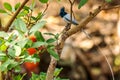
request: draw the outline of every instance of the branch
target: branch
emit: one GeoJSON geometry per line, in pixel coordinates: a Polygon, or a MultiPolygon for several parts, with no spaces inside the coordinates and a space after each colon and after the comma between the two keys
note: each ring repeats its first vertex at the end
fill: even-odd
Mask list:
{"type": "Polygon", "coordinates": [[[51,60],[47,71],[46,80],[53,80],[53,75],[57,64],[57,60],[53,57],[51,57],[51,60]]]}
{"type": "Polygon", "coordinates": [[[117,6],[111,6],[103,8],[102,10],[108,10],[118,8],[120,8],[120,5],[115,5],[117,6]]]}
{"type": "Polygon", "coordinates": [[[50,3],[46,3],[46,7],[42,13],[44,15],[48,8],[49,4],[50,3]]]}
{"type": "Polygon", "coordinates": [[[73,2],[70,0],[69,0],[70,6],[70,23],[71,21],[70,25],[67,25],[66,29],[68,26],[68,31],[71,27],[72,19],[73,10],[73,6],[75,2],[75,0],[73,2]]]}
{"type": "Polygon", "coordinates": [[[72,10],[73,4],[71,0],[69,0],[70,4],[70,19],[72,23],[72,10]]]}
{"type": "MultiPolygon", "coordinates": [[[[80,31],[82,29],[80,28],[86,27],[84,26],[88,24],[87,23],[91,21],[101,10],[102,12],[102,10],[104,6],[100,6],[92,12],[90,12],[90,13],[86,18],[82,20],[78,26],[71,29],[67,31],[64,29],[62,32],[62,33],[59,44],[56,46],[56,49],[59,55],[61,55],[62,50],[66,39],[72,35],[80,31]]],[[[46,80],[52,80],[53,78],[54,71],[56,67],[57,63],[57,60],[56,60],[52,57],[50,64],[48,68],[47,73],[46,80]]]]}
{"type": "Polygon", "coordinates": [[[16,17],[22,9],[24,6],[29,0],[24,0],[24,1],[21,5],[17,10],[8,23],[3,30],[7,32],[9,29],[9,28],[15,19],[16,17]]]}

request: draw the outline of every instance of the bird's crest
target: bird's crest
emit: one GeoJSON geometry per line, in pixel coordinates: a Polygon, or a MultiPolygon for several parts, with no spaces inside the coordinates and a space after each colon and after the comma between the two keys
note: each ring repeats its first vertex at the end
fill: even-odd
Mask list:
{"type": "Polygon", "coordinates": [[[62,17],[66,15],[67,13],[65,11],[65,7],[62,7],[60,10],[59,16],[60,15],[62,17]]]}
{"type": "Polygon", "coordinates": [[[60,10],[60,12],[65,12],[65,7],[62,7],[60,10]]]}

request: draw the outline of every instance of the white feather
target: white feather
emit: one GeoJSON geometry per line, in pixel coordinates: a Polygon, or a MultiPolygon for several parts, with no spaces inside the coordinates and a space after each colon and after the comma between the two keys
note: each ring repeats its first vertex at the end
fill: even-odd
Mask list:
{"type": "MultiPolygon", "coordinates": [[[[67,23],[70,23],[71,19],[70,14],[66,14],[63,18],[67,23]]],[[[74,18],[73,16],[72,19],[72,23],[74,24],[78,24],[78,23],[74,18]]]]}

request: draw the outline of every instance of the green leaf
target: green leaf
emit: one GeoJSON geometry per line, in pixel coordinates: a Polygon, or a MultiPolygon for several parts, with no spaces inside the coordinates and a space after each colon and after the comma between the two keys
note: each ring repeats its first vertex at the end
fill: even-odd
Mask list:
{"type": "Polygon", "coordinates": [[[3,71],[10,70],[19,64],[13,60],[9,59],[7,60],[2,64],[1,63],[0,70],[3,71]]]}
{"type": "Polygon", "coordinates": [[[49,35],[55,37],[53,38],[58,39],[59,38],[59,34],[57,33],[58,34],[48,33],[44,33],[45,35],[49,35]]]}
{"type": "Polygon", "coordinates": [[[55,45],[48,45],[47,48],[51,49],[55,49],[55,45]]]}
{"type": "Polygon", "coordinates": [[[23,9],[29,11],[30,9],[30,7],[26,6],[24,6],[23,9]]]}
{"type": "Polygon", "coordinates": [[[16,45],[14,45],[15,52],[15,56],[19,56],[21,53],[21,47],[16,45]]]}
{"type": "Polygon", "coordinates": [[[4,39],[0,37],[0,46],[4,44],[5,42],[5,40],[4,39]]]}
{"type": "Polygon", "coordinates": [[[10,48],[8,48],[8,55],[14,58],[15,56],[15,52],[16,52],[14,48],[12,47],[10,48]]]}
{"type": "Polygon", "coordinates": [[[32,72],[32,78],[31,76],[30,80],[41,80],[39,75],[32,72]]]}
{"type": "Polygon", "coordinates": [[[54,72],[54,76],[57,77],[58,77],[58,76],[63,69],[63,68],[58,69],[60,68],[56,68],[54,72]]]}
{"type": "Polygon", "coordinates": [[[26,74],[25,72],[23,75],[19,74],[13,77],[15,78],[12,80],[23,80],[23,79],[26,74]]]}
{"type": "Polygon", "coordinates": [[[2,56],[6,56],[6,53],[3,53],[1,50],[0,53],[0,58],[2,56]]]}
{"type": "Polygon", "coordinates": [[[47,3],[49,1],[47,0],[38,0],[42,3],[47,3]]]}
{"type": "Polygon", "coordinates": [[[40,59],[38,55],[37,54],[31,55],[33,56],[30,55],[25,58],[24,59],[25,62],[32,62],[37,63],[35,62],[40,62],[40,59]]]}
{"type": "Polygon", "coordinates": [[[20,80],[23,80],[24,76],[28,73],[24,73],[21,78],[20,80]]]}
{"type": "Polygon", "coordinates": [[[18,45],[22,48],[26,47],[24,46],[30,41],[28,39],[24,39],[19,41],[18,40],[17,45],[18,45]]]}
{"type": "Polygon", "coordinates": [[[7,41],[11,43],[13,41],[15,44],[15,40],[18,36],[12,33],[11,36],[10,34],[7,41]]]}
{"type": "Polygon", "coordinates": [[[30,9],[33,10],[35,6],[35,4],[36,4],[34,0],[32,0],[32,4],[30,5],[30,9]]]}
{"type": "Polygon", "coordinates": [[[5,9],[7,9],[7,10],[12,12],[12,7],[9,3],[5,2],[4,5],[5,9]]]}
{"type": "Polygon", "coordinates": [[[21,17],[26,16],[29,12],[30,11],[24,10],[20,12],[17,17],[21,17]]]}
{"type": "Polygon", "coordinates": [[[41,71],[39,75],[32,72],[32,78],[31,76],[30,80],[46,80],[46,73],[42,72],[41,71]]]}
{"type": "Polygon", "coordinates": [[[26,27],[26,25],[24,21],[21,19],[19,18],[15,20],[14,24],[16,29],[20,31],[25,33],[26,32],[28,31],[26,27]]]}
{"type": "Polygon", "coordinates": [[[39,22],[33,26],[30,30],[30,34],[32,32],[36,32],[37,31],[41,28],[46,24],[46,21],[41,21],[39,22]]]}
{"type": "Polygon", "coordinates": [[[54,39],[58,39],[60,35],[60,34],[57,33],[54,37],[56,38],[54,39]]]}
{"type": "Polygon", "coordinates": [[[5,61],[7,58],[6,53],[4,53],[0,51],[0,61],[5,61]]]}
{"type": "Polygon", "coordinates": [[[37,48],[43,45],[48,45],[46,44],[48,43],[44,42],[36,41],[38,42],[34,42],[32,46],[32,47],[37,48]]]}
{"type": "Polygon", "coordinates": [[[40,80],[45,80],[46,78],[46,73],[42,72],[40,72],[40,80]]]}
{"type": "Polygon", "coordinates": [[[2,64],[1,63],[0,70],[3,71],[7,70],[8,65],[10,64],[9,59],[7,60],[2,64]]]}
{"type": "Polygon", "coordinates": [[[20,74],[13,77],[15,78],[12,80],[20,80],[22,76],[20,74]]]}
{"type": "Polygon", "coordinates": [[[56,41],[56,39],[52,38],[48,39],[46,42],[48,43],[52,43],[56,41]]]}
{"type": "Polygon", "coordinates": [[[15,5],[15,10],[17,10],[20,6],[22,4],[18,3],[15,5]]]}
{"type": "Polygon", "coordinates": [[[33,43],[32,40],[28,39],[28,41],[26,45],[25,44],[25,48],[27,48],[31,47],[33,43]]]}
{"type": "Polygon", "coordinates": [[[107,2],[111,2],[113,0],[104,0],[107,2]]]}
{"type": "Polygon", "coordinates": [[[41,32],[40,31],[36,31],[35,34],[37,41],[45,42],[43,41],[45,41],[44,37],[43,37],[41,32]]]}
{"type": "Polygon", "coordinates": [[[79,9],[84,5],[86,4],[88,0],[80,0],[80,2],[78,8],[79,9]]]}
{"type": "Polygon", "coordinates": [[[32,21],[33,20],[37,20],[37,18],[33,16],[31,16],[32,21]]]}
{"type": "Polygon", "coordinates": [[[5,10],[1,9],[0,8],[0,13],[7,13],[5,10]]]}
{"type": "Polygon", "coordinates": [[[6,32],[2,31],[0,31],[0,37],[4,37],[2,38],[8,37],[8,34],[6,32]]]}
{"type": "Polygon", "coordinates": [[[43,33],[47,35],[55,36],[53,33],[43,33]]]}
{"type": "Polygon", "coordinates": [[[36,18],[38,20],[40,20],[43,16],[42,12],[38,13],[38,14],[36,18]]]}
{"type": "Polygon", "coordinates": [[[5,61],[9,58],[5,56],[0,56],[0,61],[5,61]]]}
{"type": "Polygon", "coordinates": [[[11,69],[16,67],[19,63],[13,60],[9,60],[9,64],[10,63],[7,68],[8,70],[12,70],[11,69]]]}
{"type": "Polygon", "coordinates": [[[6,51],[7,47],[5,44],[4,44],[0,46],[0,50],[2,51],[6,51]]]}
{"type": "Polygon", "coordinates": [[[49,49],[49,47],[47,50],[50,54],[51,55],[56,59],[59,60],[59,56],[53,49],[49,49]]]}
{"type": "MultiPolygon", "coordinates": [[[[22,69],[20,65],[19,65],[15,67],[14,70],[16,72],[21,72],[22,69]]],[[[20,79],[19,78],[19,80],[20,80],[20,79]]]]}

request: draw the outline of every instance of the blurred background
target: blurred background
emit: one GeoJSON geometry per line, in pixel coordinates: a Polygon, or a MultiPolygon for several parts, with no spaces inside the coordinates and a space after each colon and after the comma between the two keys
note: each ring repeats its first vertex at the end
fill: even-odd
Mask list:
{"type": "MultiPolygon", "coordinates": [[[[120,8],[112,8],[114,9],[109,9],[102,11],[91,21],[84,27],[83,31],[80,31],[69,38],[66,41],[64,48],[62,52],[61,59],[58,63],[57,66],[59,68],[63,68],[62,72],[60,73],[60,77],[68,78],[71,80],[112,80],[112,75],[109,64],[108,63],[111,65],[114,74],[115,80],[120,80],[120,8]],[[104,56],[106,56],[108,61],[108,62],[107,62],[104,56]]],[[[47,23],[43,29],[41,31],[42,33],[46,32],[59,33],[62,31],[66,24],[63,20],[59,15],[60,8],[64,6],[67,13],[71,12],[70,11],[70,5],[69,0],[63,0],[59,1],[55,0],[50,0],[50,2],[47,10],[43,19],[47,21],[47,23]]],[[[102,4],[100,0],[89,0],[87,4],[80,9],[78,9],[78,5],[80,0],[76,0],[73,9],[76,20],[79,22],[87,16],[92,11],[102,4]]],[[[42,54],[41,57],[40,67],[40,71],[46,72],[47,68],[49,64],[50,60],[49,54],[42,54]]],[[[45,4],[41,4],[38,0],[34,0],[36,1],[36,5],[34,10],[33,15],[38,15],[36,14],[44,10],[46,6],[45,4]]],[[[4,2],[8,2],[14,6],[14,5],[19,2],[21,3],[25,0],[0,0],[0,8],[3,8],[3,4],[4,2]]],[[[11,16],[6,16],[2,14],[0,14],[0,17],[2,25],[4,27],[9,20],[11,16]]],[[[119,0],[114,1],[116,2],[110,4],[109,6],[115,5],[118,4],[120,5],[119,0]]],[[[30,0],[27,5],[31,4],[30,0]]],[[[77,27],[73,25],[72,25],[72,27],[77,27]]],[[[46,38],[48,37],[47,35],[46,38]]]]}

